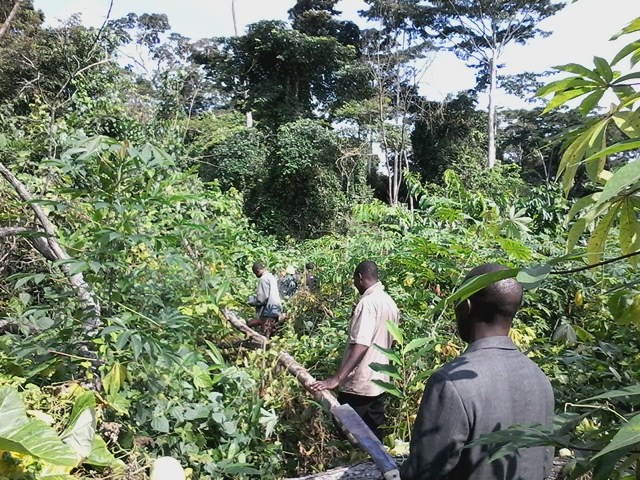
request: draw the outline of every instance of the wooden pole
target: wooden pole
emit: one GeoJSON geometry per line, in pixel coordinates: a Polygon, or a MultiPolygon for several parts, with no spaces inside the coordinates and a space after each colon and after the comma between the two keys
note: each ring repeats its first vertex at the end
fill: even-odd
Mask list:
{"type": "MultiPolygon", "coordinates": [[[[330,413],[333,407],[340,406],[336,398],[328,391],[312,392],[309,388],[316,380],[309,372],[290,355],[285,352],[278,353],[278,362],[286,368],[288,372],[296,378],[300,383],[313,397],[317,401],[321,404],[326,411],[330,413]]],[[[242,332],[257,343],[263,348],[269,348],[269,340],[265,337],[246,325],[246,323],[237,317],[235,313],[228,309],[224,309],[223,313],[225,317],[233,327],[242,332]]]]}
{"type": "MultiPolygon", "coordinates": [[[[354,446],[359,447],[369,454],[385,480],[400,480],[398,469],[393,459],[384,448],[380,441],[350,406],[346,405],[340,405],[337,400],[330,392],[325,390],[317,392],[312,391],[310,387],[316,380],[311,374],[288,353],[281,351],[278,355],[278,361],[296,378],[306,391],[310,393],[334,419],[348,439],[354,446]]],[[[259,344],[264,349],[269,348],[269,340],[252,329],[233,312],[228,309],[224,309],[223,313],[226,319],[237,329],[259,344]]]]}

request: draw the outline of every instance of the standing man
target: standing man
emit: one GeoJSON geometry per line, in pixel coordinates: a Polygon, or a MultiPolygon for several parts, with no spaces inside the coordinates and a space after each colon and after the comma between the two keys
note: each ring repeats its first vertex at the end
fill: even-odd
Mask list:
{"type": "Polygon", "coordinates": [[[362,296],[354,309],[351,320],[348,339],[341,366],[333,376],[323,381],[316,382],[309,387],[314,392],[339,388],[338,402],[342,404],[348,403],[360,416],[378,438],[382,439],[381,425],[385,424],[384,401],[385,391],[372,380],[390,381],[389,376],[371,369],[370,363],[388,364],[388,358],[373,346],[376,344],[384,348],[391,348],[393,339],[386,326],[386,321],[399,322],[399,311],[393,299],[384,291],[384,287],[378,278],[377,265],[372,261],[363,261],[356,267],[353,278],[354,285],[362,296]]]}
{"type": "Polygon", "coordinates": [[[269,338],[275,329],[276,324],[282,313],[282,306],[276,277],[266,269],[262,263],[257,262],[252,266],[252,270],[258,280],[256,295],[250,297],[248,303],[256,308],[256,318],[246,324],[251,327],[261,326],[265,336],[269,338]]]}
{"type": "MultiPolygon", "coordinates": [[[[509,479],[544,480],[550,472],[553,458],[553,448],[535,447],[523,449],[489,463],[491,452],[487,445],[467,448],[469,444],[483,435],[519,424],[541,424],[550,429],[553,420],[554,400],[551,384],[542,371],[526,356],[519,351],[508,336],[512,321],[521,304],[523,294],[522,287],[515,279],[509,278],[491,284],[457,305],[455,309],[459,336],[470,345],[461,356],[445,365],[430,377],[425,388],[412,434],[409,457],[401,467],[401,479],[406,480],[505,480],[509,479]]],[[[504,266],[496,264],[485,264],[470,271],[466,279],[490,272],[505,270],[504,266]]]]}

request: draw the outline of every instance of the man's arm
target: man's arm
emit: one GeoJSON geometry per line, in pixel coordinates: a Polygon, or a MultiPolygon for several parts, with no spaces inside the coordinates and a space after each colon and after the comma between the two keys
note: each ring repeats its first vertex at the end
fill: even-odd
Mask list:
{"type": "Polygon", "coordinates": [[[359,365],[369,347],[365,345],[357,344],[351,344],[348,356],[334,375],[322,381],[315,382],[309,387],[312,392],[316,392],[324,390],[334,390],[344,378],[359,365]]]}
{"type": "Polygon", "coordinates": [[[406,480],[435,480],[441,478],[454,469],[458,462],[465,443],[469,435],[469,423],[467,414],[455,386],[442,374],[436,372],[427,383],[412,432],[409,458],[401,465],[401,479],[406,480]]]}

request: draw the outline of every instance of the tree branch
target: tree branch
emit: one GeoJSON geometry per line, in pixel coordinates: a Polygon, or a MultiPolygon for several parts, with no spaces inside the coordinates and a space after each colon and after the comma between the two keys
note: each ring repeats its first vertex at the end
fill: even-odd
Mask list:
{"type": "Polygon", "coordinates": [[[591,269],[601,266],[619,261],[639,255],[640,255],[640,250],[634,252],[602,261],[595,264],[578,267],[573,269],[563,270],[555,270],[550,272],[551,274],[562,275],[574,273],[591,269]]]}
{"type": "MultiPolygon", "coordinates": [[[[33,197],[27,189],[4,164],[0,163],[0,173],[12,186],[22,200],[31,207],[47,238],[35,237],[39,240],[34,240],[34,245],[48,260],[71,260],[71,258],[60,244],[56,238],[55,228],[42,208],[35,202],[33,197]]],[[[90,287],[84,279],[82,273],[72,273],[70,263],[62,263],[60,267],[66,275],[80,301],[88,315],[83,324],[83,333],[87,336],[92,337],[96,335],[101,324],[100,318],[101,312],[99,304],[95,299],[90,287]]]]}

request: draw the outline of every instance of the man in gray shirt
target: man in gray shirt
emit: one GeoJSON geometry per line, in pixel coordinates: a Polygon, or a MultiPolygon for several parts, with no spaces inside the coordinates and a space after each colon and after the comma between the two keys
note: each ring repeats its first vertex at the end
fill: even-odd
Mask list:
{"type": "MultiPolygon", "coordinates": [[[[511,278],[495,282],[458,304],[455,309],[459,336],[470,345],[461,356],[445,365],[431,376],[427,382],[412,434],[409,457],[401,467],[401,479],[406,480],[543,480],[550,473],[553,457],[553,448],[537,447],[523,449],[490,463],[491,449],[487,445],[464,448],[470,443],[483,435],[519,424],[541,424],[550,429],[553,419],[554,399],[551,385],[544,373],[526,356],[519,351],[508,336],[512,321],[521,304],[523,292],[519,283],[511,278]]],[[[486,264],[471,270],[466,279],[486,273],[507,269],[498,264],[486,264]]]]}
{"type": "Polygon", "coordinates": [[[268,271],[262,263],[256,262],[252,267],[252,271],[258,279],[256,295],[250,297],[248,303],[256,308],[256,318],[248,322],[247,325],[253,328],[258,326],[262,326],[263,334],[268,338],[273,334],[276,324],[283,312],[281,300],[276,279],[274,275],[268,271]]]}

